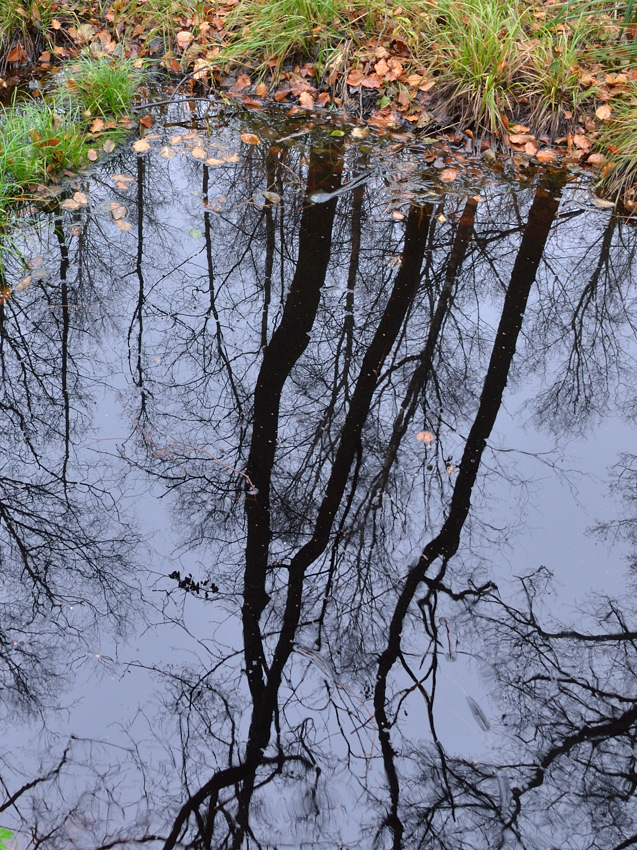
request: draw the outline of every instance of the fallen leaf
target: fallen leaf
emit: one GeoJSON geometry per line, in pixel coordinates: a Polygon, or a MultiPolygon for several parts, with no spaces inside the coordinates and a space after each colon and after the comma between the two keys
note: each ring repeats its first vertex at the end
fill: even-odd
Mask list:
{"type": "Polygon", "coordinates": [[[302,92],[299,96],[299,102],[301,106],[305,108],[312,109],[314,105],[314,101],[311,95],[307,92],[302,92]]]}
{"type": "Polygon", "coordinates": [[[132,227],[131,223],[129,221],[123,220],[115,220],[115,224],[122,230],[125,231],[129,231],[132,227]]]}
{"type": "Polygon", "coordinates": [[[135,178],[129,175],[121,174],[123,173],[117,173],[119,174],[112,175],[111,178],[114,181],[119,182],[117,181],[128,182],[134,182],[135,178]]]}
{"type": "Polygon", "coordinates": [[[199,239],[203,237],[202,231],[196,228],[194,228],[189,231],[189,235],[193,238],[199,238],[199,239]]]}
{"type": "Polygon", "coordinates": [[[239,155],[236,153],[232,153],[234,154],[227,155],[223,157],[223,162],[227,163],[232,162],[230,163],[235,163],[240,161],[239,155]]]}
{"type": "Polygon", "coordinates": [[[195,159],[204,160],[208,157],[208,152],[202,147],[198,147],[192,150],[191,154],[195,159]]]}
{"type": "Polygon", "coordinates": [[[363,78],[361,85],[366,88],[380,88],[382,84],[382,80],[378,74],[373,73],[363,78]]]}
{"type": "Polygon", "coordinates": [[[177,152],[171,147],[167,145],[165,145],[160,149],[159,154],[160,156],[166,159],[171,159],[177,156],[177,152]]]}
{"type": "Polygon", "coordinates": [[[597,119],[601,121],[605,121],[609,120],[612,111],[610,106],[607,104],[603,104],[597,108],[595,114],[597,119]]]}
{"type": "Polygon", "coordinates": [[[115,185],[119,189],[123,191],[127,191],[130,187],[130,185],[126,183],[119,181],[117,181],[115,185]]]}
{"type": "Polygon", "coordinates": [[[266,84],[262,82],[257,86],[256,91],[256,95],[260,97],[266,97],[268,93],[268,88],[266,84]]]}
{"type": "Polygon", "coordinates": [[[604,154],[600,153],[593,153],[588,156],[586,162],[596,166],[600,166],[604,164],[605,160],[604,154]]]}
{"type": "Polygon", "coordinates": [[[104,129],[105,123],[103,119],[99,118],[95,118],[92,123],[90,127],[90,132],[95,133],[99,133],[104,129]]]}
{"type": "Polygon", "coordinates": [[[134,142],[132,146],[134,150],[138,153],[142,153],[150,150],[150,146],[149,142],[144,139],[139,139],[134,142]]]}
{"type": "Polygon", "coordinates": [[[139,124],[145,128],[150,129],[153,125],[153,120],[151,115],[148,114],[139,119],[139,124]]]}
{"type": "Polygon", "coordinates": [[[514,134],[526,134],[530,133],[530,128],[519,124],[516,124],[511,127],[511,132],[514,134]]]}
{"type": "Polygon", "coordinates": [[[390,69],[387,63],[384,58],[381,58],[379,62],[374,65],[374,69],[379,76],[382,77],[388,74],[390,69]]]}
{"type": "Polygon", "coordinates": [[[113,220],[118,221],[124,218],[127,214],[127,208],[124,206],[115,202],[110,202],[110,210],[111,216],[113,220]]]}
{"type": "Polygon", "coordinates": [[[206,164],[210,166],[217,166],[223,164],[224,164],[225,160],[223,159],[211,158],[206,159],[206,164]]]}
{"type": "Polygon", "coordinates": [[[13,291],[16,292],[22,291],[28,288],[31,284],[32,280],[32,276],[28,274],[28,276],[21,278],[15,286],[13,291]]]}
{"type": "Polygon", "coordinates": [[[392,217],[396,220],[400,221],[404,219],[405,215],[401,212],[397,210],[396,210],[392,212],[392,217]]]}
{"type": "Polygon", "coordinates": [[[538,145],[535,141],[531,141],[526,143],[524,147],[525,153],[530,156],[535,156],[538,151],[538,145]]]}
{"type": "Polygon", "coordinates": [[[250,133],[244,133],[240,136],[242,143],[249,145],[261,145],[261,140],[257,135],[250,133]]]}
{"type": "Polygon", "coordinates": [[[347,78],[347,84],[352,87],[357,87],[361,85],[363,80],[365,76],[360,70],[355,70],[350,72],[347,78]]]}
{"type": "Polygon", "coordinates": [[[610,209],[615,207],[615,202],[605,199],[594,197],[591,202],[596,206],[603,209],[610,209]]]}
{"type": "Polygon", "coordinates": [[[185,50],[189,46],[193,39],[193,35],[190,31],[183,30],[177,33],[176,38],[177,44],[181,50],[185,50]]]}
{"type": "Polygon", "coordinates": [[[239,76],[229,91],[237,92],[241,92],[252,84],[250,77],[244,73],[239,75],[239,76]]]}
{"type": "Polygon", "coordinates": [[[352,138],[361,139],[365,138],[369,135],[370,131],[369,127],[356,127],[352,130],[351,134],[352,138]]]}
{"type": "Polygon", "coordinates": [[[6,58],[6,61],[10,63],[19,63],[23,61],[27,58],[27,53],[24,46],[22,44],[18,44],[9,54],[6,58]]]}
{"type": "Polygon", "coordinates": [[[580,134],[575,134],[573,137],[573,143],[579,150],[586,151],[590,149],[592,145],[591,141],[585,136],[580,134]]]}
{"type": "Polygon", "coordinates": [[[511,144],[522,145],[535,140],[535,138],[533,135],[526,133],[515,133],[509,135],[509,140],[511,144]]]}
{"type": "Polygon", "coordinates": [[[68,198],[60,203],[61,208],[68,210],[75,211],[81,208],[81,204],[80,204],[72,198],[68,198]]]}
{"type": "Polygon", "coordinates": [[[318,106],[324,107],[330,102],[331,98],[330,94],[326,92],[323,92],[317,97],[316,102],[318,106]]]}
{"type": "Polygon", "coordinates": [[[98,157],[98,152],[94,149],[89,149],[87,152],[87,157],[89,161],[93,162],[97,161],[98,157]]]}
{"type": "Polygon", "coordinates": [[[70,227],[70,234],[73,236],[79,236],[83,233],[83,228],[80,226],[75,225],[70,227]]]}
{"type": "Polygon", "coordinates": [[[435,441],[435,436],[432,432],[426,431],[422,431],[416,434],[416,439],[420,441],[429,444],[435,441]]]}
{"type": "Polygon", "coordinates": [[[451,182],[457,179],[458,173],[455,169],[451,168],[444,168],[440,173],[439,177],[441,181],[446,182],[451,182]]]}
{"type": "Polygon", "coordinates": [[[82,206],[88,205],[89,199],[87,195],[83,192],[78,191],[74,193],[73,198],[76,202],[82,206]]]}
{"type": "Polygon", "coordinates": [[[556,162],[556,155],[552,151],[548,150],[539,150],[536,154],[536,158],[540,163],[547,164],[556,162]]]}

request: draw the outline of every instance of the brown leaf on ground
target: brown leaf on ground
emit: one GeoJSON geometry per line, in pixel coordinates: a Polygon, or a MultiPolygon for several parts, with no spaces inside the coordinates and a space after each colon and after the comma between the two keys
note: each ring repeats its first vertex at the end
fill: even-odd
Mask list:
{"type": "Polygon", "coordinates": [[[185,50],[190,44],[193,40],[194,36],[191,32],[185,30],[179,31],[176,36],[176,41],[178,46],[181,50],[185,50]]]}
{"type": "Polygon", "coordinates": [[[324,107],[330,102],[331,98],[327,92],[323,92],[317,97],[316,102],[318,106],[324,107]]]}
{"type": "Polygon", "coordinates": [[[592,153],[587,157],[586,163],[591,165],[600,166],[604,164],[605,158],[604,154],[600,153],[592,153]]]}
{"type": "Polygon", "coordinates": [[[89,149],[87,152],[87,157],[89,161],[93,162],[97,161],[98,157],[98,152],[94,149],[89,149]]]}
{"type": "Polygon", "coordinates": [[[148,114],[139,119],[139,124],[148,129],[152,128],[153,124],[152,116],[148,114]]]}
{"type": "Polygon", "coordinates": [[[440,173],[439,177],[441,181],[446,182],[452,182],[456,180],[458,173],[455,169],[451,168],[444,168],[440,173]]]}
{"type": "Polygon", "coordinates": [[[550,164],[556,162],[556,155],[552,151],[544,149],[537,152],[536,157],[538,161],[544,164],[550,164]]]}
{"type": "Polygon", "coordinates": [[[377,73],[373,73],[363,78],[361,85],[366,88],[380,88],[382,84],[382,80],[377,73]]]}
{"type": "Polygon", "coordinates": [[[311,95],[307,92],[302,92],[299,96],[299,102],[301,106],[305,108],[312,109],[314,105],[314,101],[311,95]]]}
{"type": "Polygon", "coordinates": [[[240,92],[252,85],[250,77],[244,73],[239,75],[239,76],[229,91],[240,92]]]}
{"type": "Polygon", "coordinates": [[[510,128],[512,133],[517,134],[523,134],[530,133],[530,128],[526,126],[517,124],[510,128]]]}
{"type": "Polygon", "coordinates": [[[595,114],[597,119],[601,121],[607,121],[610,119],[612,110],[608,104],[603,104],[597,108],[595,114]]]}
{"type": "Polygon", "coordinates": [[[535,156],[538,151],[538,146],[535,141],[531,141],[526,143],[524,147],[525,153],[530,156],[535,156]]]}
{"type": "Polygon", "coordinates": [[[350,72],[347,78],[347,84],[352,87],[357,87],[361,85],[363,80],[365,76],[360,70],[356,70],[350,72]]]}
{"type": "Polygon", "coordinates": [[[10,63],[19,63],[24,61],[27,57],[27,53],[25,48],[22,44],[18,44],[17,46],[13,48],[7,57],[7,61],[10,63]]]}
{"type": "Polygon", "coordinates": [[[574,134],[573,137],[573,143],[579,150],[586,151],[590,149],[592,145],[591,141],[585,136],[581,134],[574,134]]]}
{"type": "Polygon", "coordinates": [[[535,137],[531,134],[525,133],[515,133],[509,135],[509,140],[511,144],[518,145],[524,145],[529,142],[535,141],[535,137]]]}
{"type": "Polygon", "coordinates": [[[104,120],[100,118],[95,118],[91,124],[90,129],[89,127],[91,133],[98,133],[104,130],[105,124],[104,120]]]}
{"type": "Polygon", "coordinates": [[[383,58],[374,65],[374,67],[376,72],[380,77],[384,77],[385,75],[389,74],[390,70],[386,60],[383,58]]]}
{"type": "Polygon", "coordinates": [[[150,150],[150,146],[149,142],[143,139],[139,139],[134,142],[132,146],[134,150],[138,153],[143,153],[150,150]]]}
{"type": "Polygon", "coordinates": [[[387,62],[389,68],[388,79],[392,81],[397,80],[403,73],[403,64],[399,59],[395,57],[391,57],[387,62]]]}
{"type": "Polygon", "coordinates": [[[256,91],[256,95],[260,97],[266,97],[268,93],[268,88],[266,84],[262,82],[257,86],[256,91]]]}

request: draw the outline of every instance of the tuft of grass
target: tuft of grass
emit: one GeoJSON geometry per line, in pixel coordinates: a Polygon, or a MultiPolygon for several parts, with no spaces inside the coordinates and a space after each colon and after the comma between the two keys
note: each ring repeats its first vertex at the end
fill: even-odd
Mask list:
{"type": "Polygon", "coordinates": [[[386,5],[378,0],[361,0],[349,3],[344,0],[241,0],[226,18],[226,26],[237,34],[215,59],[215,63],[225,64],[254,62],[261,69],[272,67],[276,75],[286,61],[312,59],[318,61],[320,69],[333,65],[335,57],[348,50],[352,42],[358,43],[375,31],[380,20],[387,15],[386,5]]]}
{"type": "Polygon", "coordinates": [[[584,99],[597,93],[596,86],[582,91],[579,80],[578,69],[582,52],[587,47],[582,30],[576,26],[572,32],[566,27],[553,27],[544,29],[537,38],[530,43],[528,70],[529,82],[529,94],[533,103],[531,114],[531,123],[540,131],[548,131],[551,136],[556,135],[565,109],[575,113],[584,99]]]}
{"type": "Polygon", "coordinates": [[[31,185],[46,181],[54,173],[64,168],[77,168],[85,155],[86,145],[80,124],[81,120],[77,111],[59,112],[55,105],[33,100],[17,102],[10,108],[3,107],[0,111],[0,182],[10,191],[18,192],[31,185]]]}
{"type": "Polygon", "coordinates": [[[614,151],[612,158],[615,167],[602,177],[601,183],[604,189],[612,194],[626,192],[630,195],[634,195],[637,182],[637,133],[635,129],[637,125],[637,84],[633,83],[628,88],[625,94],[621,99],[615,98],[613,102],[613,118],[606,124],[599,140],[601,149],[614,151]]]}
{"type": "Polygon", "coordinates": [[[461,124],[474,126],[477,130],[494,136],[504,129],[502,114],[510,109],[527,60],[523,47],[526,10],[514,0],[438,0],[431,18],[431,27],[421,55],[423,63],[428,63],[431,70],[440,69],[440,80],[447,83],[445,92],[450,110],[457,114],[461,124]]]}
{"type": "Polygon", "coordinates": [[[119,118],[128,113],[132,105],[135,94],[142,81],[142,73],[134,67],[133,61],[119,58],[113,59],[103,56],[96,57],[85,55],[72,65],[66,78],[61,84],[61,90],[80,111],[88,117],[98,116],[119,118]]]}
{"type": "Polygon", "coordinates": [[[47,43],[47,32],[55,15],[55,5],[54,0],[1,0],[0,5],[0,71],[5,72],[12,49],[17,51],[18,61],[34,61],[47,43]]]}

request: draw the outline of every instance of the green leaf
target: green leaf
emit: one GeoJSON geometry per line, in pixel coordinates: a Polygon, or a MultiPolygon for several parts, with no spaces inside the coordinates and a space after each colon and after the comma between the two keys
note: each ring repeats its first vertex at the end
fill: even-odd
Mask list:
{"type": "Polygon", "coordinates": [[[202,233],[199,229],[195,228],[194,228],[189,232],[189,236],[193,238],[202,238],[203,234],[202,233]]]}
{"type": "Polygon", "coordinates": [[[331,132],[331,136],[337,137],[341,137],[345,135],[345,132],[342,130],[334,130],[331,132]]]}
{"type": "Polygon", "coordinates": [[[389,105],[391,102],[390,98],[386,96],[383,96],[380,101],[379,104],[380,108],[383,108],[389,105]]]}

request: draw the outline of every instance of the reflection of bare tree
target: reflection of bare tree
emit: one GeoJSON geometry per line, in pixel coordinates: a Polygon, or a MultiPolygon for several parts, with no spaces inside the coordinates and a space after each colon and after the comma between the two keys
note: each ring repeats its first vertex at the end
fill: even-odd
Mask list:
{"type": "MultiPolygon", "coordinates": [[[[338,191],[377,160],[338,141],[308,134],[295,141],[252,149],[237,163],[215,167],[189,159],[135,162],[136,200],[129,205],[137,228],[122,237],[112,326],[128,330],[127,384],[118,390],[132,437],[123,443],[132,477],[142,471],[171,503],[190,571],[171,563],[157,608],[166,625],[180,626],[189,661],[155,662],[167,710],[159,721],[147,710],[147,737],[164,745],[169,769],[146,760],[144,735],[133,729],[121,754],[107,753],[104,742],[74,742],[66,759],[95,775],[108,803],[93,791],[72,813],[100,847],[125,845],[199,848],[346,845],[354,827],[367,835],[361,846],[468,848],[541,845],[540,817],[551,819],[556,847],[617,847],[630,840],[633,715],[631,607],[605,602],[587,614],[590,628],[566,628],[538,610],[542,576],[524,578],[520,600],[501,596],[479,555],[498,538],[490,524],[489,501],[503,481],[516,488],[520,475],[490,463],[494,426],[509,386],[548,371],[534,404],[551,406],[563,391],[572,406],[571,425],[591,414],[605,388],[577,395],[585,359],[598,364],[630,328],[630,296],[624,292],[625,314],[597,335],[592,317],[601,280],[617,279],[613,299],[630,278],[614,260],[621,226],[608,223],[600,243],[580,250],[590,274],[560,287],[556,256],[562,241],[572,240],[574,218],[557,210],[565,178],[487,196],[438,200],[414,179],[403,221],[389,220],[384,179],[377,175],[323,204],[310,203],[313,191],[338,191]],[[479,658],[503,717],[498,723],[477,699],[468,704],[491,749],[471,756],[451,746],[439,700],[449,659],[479,658]],[[104,812],[117,807],[117,759],[138,771],[140,797],[120,801],[136,825],[105,825],[104,812]],[[577,353],[549,371],[546,360],[575,312],[577,353]],[[187,178],[199,181],[200,198],[181,190],[172,207],[163,188],[156,203],[153,186],[166,167],[176,188],[187,178]],[[582,342],[587,332],[599,347],[582,342]]],[[[110,551],[114,501],[94,541],[78,534],[105,498],[95,474],[82,483],[91,498],[79,508],[76,446],[83,407],[71,390],[84,388],[82,336],[94,332],[65,309],[43,359],[58,357],[58,339],[67,339],[67,390],[60,391],[51,365],[37,369],[58,416],[39,414],[53,434],[68,434],[64,477],[47,457],[47,468],[68,483],[33,526],[46,524],[59,557],[86,565],[112,589],[104,564],[110,551]],[[61,542],[61,517],[70,522],[78,549],[66,553],[61,542]]],[[[85,288],[97,268],[109,268],[108,249],[93,240],[101,225],[87,213],[85,288]]],[[[38,820],[38,842],[63,848],[71,832],[62,814],[38,820]]],[[[83,264],[68,244],[66,304],[74,302],[73,271],[83,264]]],[[[47,779],[47,791],[64,788],[64,769],[47,779]]],[[[32,428],[33,456],[42,451],[37,427],[32,428]]],[[[54,576],[54,564],[37,569],[54,576]]]]}

